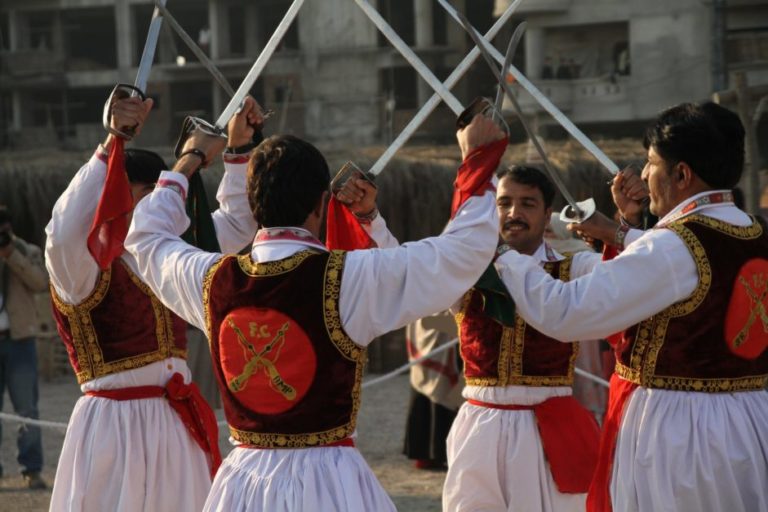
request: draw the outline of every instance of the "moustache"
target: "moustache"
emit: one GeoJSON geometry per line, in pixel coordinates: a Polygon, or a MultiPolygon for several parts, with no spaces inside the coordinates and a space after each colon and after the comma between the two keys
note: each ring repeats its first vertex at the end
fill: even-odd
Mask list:
{"type": "Polygon", "coordinates": [[[508,229],[514,226],[520,226],[524,228],[529,229],[530,226],[526,223],[522,221],[510,220],[511,221],[506,221],[503,225],[503,229],[508,229]]]}

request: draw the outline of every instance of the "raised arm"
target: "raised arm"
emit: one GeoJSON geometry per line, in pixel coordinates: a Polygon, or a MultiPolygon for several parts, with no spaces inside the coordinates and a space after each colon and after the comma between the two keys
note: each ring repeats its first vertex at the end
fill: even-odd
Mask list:
{"type": "MultiPolygon", "coordinates": [[[[115,138],[110,134],[92,157],[77,173],[55,204],[52,213],[52,217],[46,228],[45,264],[55,290],[65,302],[73,304],[80,302],[90,294],[96,282],[99,271],[98,265],[89,252],[86,244],[87,238],[104,185],[107,167],[107,155],[115,138]]],[[[118,99],[113,106],[112,122],[116,126],[135,126],[138,134],[152,106],[151,98],[143,102],[137,98],[118,99]]]]}
{"type": "Polygon", "coordinates": [[[233,117],[228,126],[228,149],[223,156],[225,172],[216,195],[219,207],[212,215],[220,247],[223,253],[236,253],[251,243],[258,228],[249,205],[247,195],[247,164],[254,134],[263,125],[262,109],[250,95],[245,101],[242,110],[233,117]]]}
{"type": "Polygon", "coordinates": [[[478,116],[468,127],[459,132],[458,136],[465,158],[456,181],[457,194],[467,199],[458,209],[454,218],[440,236],[405,244],[397,248],[354,251],[347,254],[340,294],[340,314],[344,328],[356,343],[366,345],[377,336],[403,326],[419,318],[447,309],[467,290],[475,283],[490,261],[496,247],[498,238],[498,217],[495,205],[495,194],[490,185],[490,178],[498,165],[507,143],[503,134],[490,120],[478,116]],[[468,181],[474,181],[471,189],[465,186],[468,181]]]}
{"type": "Polygon", "coordinates": [[[684,243],[672,231],[656,230],[646,234],[613,260],[597,264],[591,273],[568,282],[556,280],[543,270],[535,259],[511,250],[497,258],[496,266],[502,279],[516,304],[517,312],[533,327],[547,335],[563,341],[572,341],[604,338],[642,321],[670,305],[687,297],[692,293],[698,282],[696,266],[684,243]]]}

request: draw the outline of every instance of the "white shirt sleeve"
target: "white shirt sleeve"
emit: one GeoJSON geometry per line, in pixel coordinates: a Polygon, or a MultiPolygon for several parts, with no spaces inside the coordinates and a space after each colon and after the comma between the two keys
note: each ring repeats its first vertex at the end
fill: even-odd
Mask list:
{"type": "Polygon", "coordinates": [[[180,190],[186,192],[188,184],[186,177],[179,173],[165,171],[161,174],[158,187],[138,204],[134,211],[132,224],[125,242],[126,249],[136,258],[139,272],[143,280],[163,303],[184,320],[205,332],[205,317],[202,292],[204,278],[208,270],[222,255],[203,251],[184,242],[179,236],[187,229],[189,222],[180,190]],[[176,187],[166,185],[175,182],[176,187]]]}
{"type": "Polygon", "coordinates": [[[441,235],[415,242],[410,242],[395,248],[354,251],[347,254],[340,291],[340,313],[343,328],[355,342],[364,346],[370,343],[375,337],[405,325],[422,317],[448,309],[467,290],[472,287],[485,269],[493,256],[498,241],[498,221],[494,192],[486,192],[483,196],[470,198],[441,235]]]}
{"type": "Polygon", "coordinates": [[[55,291],[66,303],[77,304],[86,298],[92,291],[99,274],[99,267],[89,252],[87,246],[87,238],[104,185],[106,177],[107,164],[94,155],[76,174],[66,189],[56,202],[53,209],[51,219],[46,227],[45,264],[55,291]]]}
{"type": "Polygon", "coordinates": [[[220,207],[212,215],[220,248],[223,253],[237,253],[252,242],[258,227],[250,208],[247,197],[246,185],[247,163],[232,163],[224,161],[225,172],[218,189],[216,197],[220,207]]]}
{"type": "Polygon", "coordinates": [[[363,228],[377,245],[379,249],[399,247],[400,243],[392,234],[388,228],[385,220],[380,212],[370,224],[362,224],[363,228]]]}
{"type": "Polygon", "coordinates": [[[531,325],[542,333],[563,341],[572,341],[604,338],[644,320],[667,307],[691,295],[698,283],[697,267],[684,242],[673,231],[661,229],[647,232],[639,239],[613,260],[595,265],[592,272],[569,282],[563,282],[553,278],[543,270],[535,259],[510,250],[495,262],[500,275],[514,300],[519,314],[531,325]]]}
{"type": "Polygon", "coordinates": [[[582,276],[591,273],[596,266],[602,262],[602,254],[590,251],[584,251],[574,254],[572,259],[570,276],[571,280],[582,276]]]}

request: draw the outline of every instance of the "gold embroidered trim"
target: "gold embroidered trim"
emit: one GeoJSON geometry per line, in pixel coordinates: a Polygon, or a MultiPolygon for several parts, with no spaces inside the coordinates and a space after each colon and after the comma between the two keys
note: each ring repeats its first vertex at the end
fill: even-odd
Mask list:
{"type": "Polygon", "coordinates": [[[467,385],[482,387],[494,387],[518,385],[525,386],[548,387],[571,386],[573,383],[573,378],[570,376],[528,376],[523,375],[519,376],[509,376],[504,384],[499,383],[499,379],[486,377],[465,378],[467,385]]]}
{"type": "Polygon", "coordinates": [[[151,291],[148,286],[139,279],[123,261],[119,260],[119,264],[123,265],[133,283],[150,298],[155,318],[155,334],[158,346],[157,350],[108,362],[104,361],[103,353],[98,337],[99,336],[92,324],[91,311],[102,302],[108,292],[111,281],[111,267],[101,273],[93,292],[77,305],[65,304],[51,286],[54,305],[68,318],[80,371],[75,373],[79,384],[107,375],[141,367],[171,357],[186,358],[186,351],[173,346],[173,328],[170,312],[151,291]]]}
{"type": "Polygon", "coordinates": [[[211,346],[213,340],[219,338],[214,338],[214,334],[212,330],[212,315],[210,307],[210,291],[213,279],[221,266],[226,260],[236,256],[230,255],[226,256],[222,256],[220,259],[213,263],[206,273],[203,280],[203,304],[205,320],[205,324],[209,347],[211,346]]]}
{"type": "Polygon", "coordinates": [[[700,215],[693,215],[683,218],[664,227],[672,228],[672,226],[692,222],[702,224],[728,235],[741,239],[748,240],[757,238],[762,235],[763,229],[761,225],[754,216],[749,215],[753,224],[746,226],[737,226],[708,216],[700,215]]]}
{"type": "Polygon", "coordinates": [[[260,263],[254,262],[251,258],[250,253],[237,256],[239,267],[248,275],[252,277],[265,276],[274,276],[289,272],[294,269],[308,257],[315,254],[320,254],[320,251],[314,250],[302,250],[284,259],[260,263]]]}
{"type": "Polygon", "coordinates": [[[616,370],[617,375],[629,381],[647,388],[662,389],[677,391],[686,391],[716,393],[763,390],[768,382],[768,374],[764,375],[735,378],[714,378],[710,379],[664,376],[653,376],[647,383],[640,383],[639,372],[617,363],[616,370]]]}
{"type": "Polygon", "coordinates": [[[342,251],[331,251],[325,269],[323,292],[323,309],[324,321],[328,336],[342,355],[349,360],[358,361],[364,348],[359,346],[347,335],[342,326],[339,310],[339,299],[342,274],[345,262],[346,252],[342,251]]]}
{"type": "MultiPolygon", "coordinates": [[[[567,382],[565,385],[571,386],[573,384],[575,364],[577,358],[580,350],[580,342],[570,343],[571,349],[571,356],[569,361],[569,365],[566,378],[567,382]]],[[[561,260],[559,268],[559,279],[564,282],[567,282],[571,280],[571,273],[573,257],[573,253],[565,253],[565,260],[561,260]]]]}
{"type": "Polygon", "coordinates": [[[510,381],[510,379],[517,378],[523,375],[523,356],[525,341],[526,322],[516,312],[515,317],[515,325],[514,329],[503,327],[499,359],[499,381],[500,385],[507,385],[510,381]],[[507,368],[509,368],[509,373],[506,372],[507,368]]]}
{"type": "MultiPolygon", "coordinates": [[[[669,322],[673,318],[689,315],[699,307],[710,290],[712,279],[712,271],[704,247],[694,234],[681,223],[672,223],[666,227],[673,230],[684,242],[695,262],[698,274],[698,285],[689,298],[672,305],[649,319],[651,325],[641,325],[642,331],[643,336],[650,335],[650,339],[644,337],[642,347],[648,346],[646,354],[632,359],[639,365],[632,367],[641,371],[641,385],[646,386],[654,377],[658,355],[664,343],[669,322]]],[[[641,329],[638,329],[638,339],[640,339],[641,329]]]]}

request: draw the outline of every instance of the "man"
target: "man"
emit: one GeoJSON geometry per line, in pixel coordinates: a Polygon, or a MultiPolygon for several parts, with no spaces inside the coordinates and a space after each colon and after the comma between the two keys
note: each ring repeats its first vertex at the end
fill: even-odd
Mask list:
{"type": "MultiPolygon", "coordinates": [[[[11,217],[7,208],[0,204],[0,410],[6,387],[9,393],[14,410],[18,415],[38,419],[38,401],[37,360],[35,338],[38,325],[34,294],[46,291],[48,279],[43,263],[40,249],[15,236],[12,229],[11,217]]],[[[43,464],[43,456],[40,427],[21,424],[18,434],[18,462],[23,467],[22,474],[28,487],[32,489],[43,489],[47,487],[40,475],[43,464]]],[[[0,478],[3,472],[0,465],[0,478]]],[[[0,424],[0,440],[2,435],[0,424]]]]}
{"type": "MultiPolygon", "coordinates": [[[[116,203],[118,192],[128,193],[128,211],[154,188],[160,171],[167,166],[157,154],[139,149],[125,149],[125,171],[107,168],[107,158],[117,158],[115,137],[111,135],[77,174],[55,205],[47,233],[46,260],[51,278],[55,317],[84,397],[80,398],[73,410],[59,461],[50,509],[74,511],[201,510],[219,457],[215,417],[191,382],[186,360],[185,323],[162,305],[140,278],[137,263],[131,255],[122,251],[121,241],[117,239],[118,257],[103,264],[104,251],[93,250],[89,229],[101,216],[102,208],[116,203]],[[112,187],[111,178],[122,179],[128,190],[112,187]]],[[[217,196],[222,206],[213,216],[219,244],[227,251],[238,251],[247,244],[256,229],[245,198],[245,165],[241,154],[225,159],[225,173],[217,196]]],[[[112,128],[131,127],[139,134],[153,101],[134,98],[118,99],[112,106],[112,128]]],[[[251,98],[229,126],[230,146],[245,146],[253,131],[246,123],[259,121],[258,108],[251,98]]],[[[107,230],[95,239],[101,245],[114,241],[107,230]]]]}
{"type": "Polygon", "coordinates": [[[565,340],[600,338],[624,330],[623,338],[616,348],[617,362],[601,444],[600,462],[588,496],[588,510],[645,511],[768,511],[768,394],[763,388],[768,378],[768,320],[765,297],[768,284],[768,236],[763,225],[733,206],[730,190],[739,182],[744,162],[744,131],[737,115],[713,103],[684,104],[663,111],[645,134],[648,161],[641,175],[649,187],[651,212],[661,218],[655,228],[644,233],[619,226],[599,216],[575,227],[591,236],[626,247],[616,258],[595,267],[594,272],[566,284],[541,271],[534,259],[510,250],[495,263],[521,314],[532,325],[548,335],[565,340]]]}
{"type": "MultiPolygon", "coordinates": [[[[478,263],[490,261],[496,241],[493,195],[487,187],[506,146],[506,138],[494,124],[478,115],[471,125],[458,133],[459,143],[471,155],[458,172],[455,219],[441,236],[388,250],[328,251],[319,240],[330,179],[326,160],[311,144],[289,135],[268,138],[253,153],[249,164],[248,195],[254,217],[260,226],[250,254],[238,257],[199,251],[177,238],[186,226],[182,197],[187,184],[183,174],[193,173],[200,163],[191,156],[177,161],[175,172],[163,173],[156,191],[137,207],[126,246],[138,260],[143,277],[162,300],[191,323],[207,330],[231,436],[237,443],[217,474],[204,510],[298,510],[375,511],[394,510],[394,506],[353,444],[366,346],[377,336],[447,307],[479,276],[478,263]]],[[[217,148],[202,138],[190,141],[209,155],[217,148]]],[[[358,212],[371,219],[375,212],[358,212]]]]}
{"type": "MultiPolygon", "coordinates": [[[[466,386],[463,394],[467,401],[460,410],[448,439],[449,468],[443,492],[443,509],[455,511],[494,510],[531,510],[550,511],[583,510],[588,478],[596,457],[598,427],[592,416],[572,398],[573,370],[579,346],[560,343],[534,330],[515,314],[511,304],[502,302],[508,309],[498,316],[492,312],[496,293],[488,283],[499,278],[491,266],[482,280],[463,297],[456,309],[466,386]],[[559,444],[572,442],[569,453],[559,444]]],[[[512,167],[501,172],[496,201],[499,217],[500,237],[503,243],[533,257],[548,273],[566,279],[586,273],[600,260],[598,255],[586,253],[565,257],[552,249],[543,238],[552,210],[555,188],[543,173],[533,167],[512,167]]]]}

